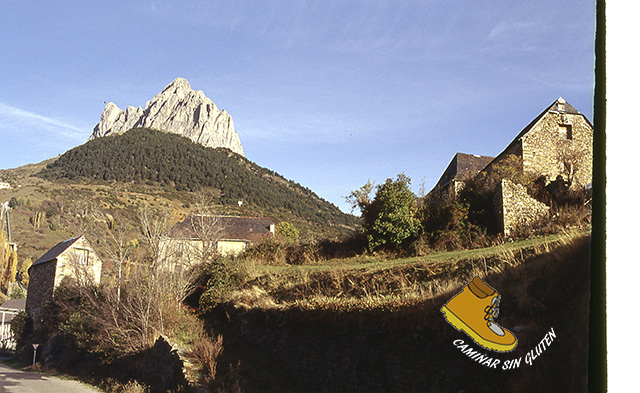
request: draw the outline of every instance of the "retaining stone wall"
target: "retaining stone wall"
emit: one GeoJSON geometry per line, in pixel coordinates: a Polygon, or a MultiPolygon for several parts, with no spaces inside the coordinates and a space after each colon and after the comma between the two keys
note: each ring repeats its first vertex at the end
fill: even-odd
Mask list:
{"type": "Polygon", "coordinates": [[[526,228],[537,224],[548,217],[550,208],[543,203],[536,200],[529,196],[524,186],[516,184],[506,179],[502,179],[496,198],[496,208],[503,233],[507,238],[519,228],[526,228]]]}

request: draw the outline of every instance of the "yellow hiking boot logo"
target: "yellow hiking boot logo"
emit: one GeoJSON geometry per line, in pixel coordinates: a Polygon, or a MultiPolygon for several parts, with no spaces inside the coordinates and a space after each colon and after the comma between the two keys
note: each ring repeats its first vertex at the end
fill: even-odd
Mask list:
{"type": "Polygon", "coordinates": [[[462,330],[478,344],[487,349],[499,352],[510,352],[517,346],[517,339],[512,333],[498,325],[495,321],[498,315],[500,296],[495,290],[482,281],[479,277],[475,277],[463,290],[447,302],[441,309],[446,320],[458,330],[462,330]]]}

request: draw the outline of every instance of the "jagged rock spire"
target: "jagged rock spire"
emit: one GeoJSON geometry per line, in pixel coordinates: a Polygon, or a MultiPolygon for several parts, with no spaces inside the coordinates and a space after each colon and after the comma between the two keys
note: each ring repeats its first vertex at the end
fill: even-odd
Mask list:
{"type": "Polygon", "coordinates": [[[183,78],[176,78],[149,102],[144,109],[130,106],[121,111],[114,103],[108,103],[103,111],[100,122],[95,126],[90,139],[125,132],[132,128],[141,127],[149,128],[182,135],[196,142],[208,147],[225,147],[239,154],[244,155],[241,143],[234,127],[232,118],[225,110],[221,110],[200,90],[194,91],[187,80],[183,78]]]}

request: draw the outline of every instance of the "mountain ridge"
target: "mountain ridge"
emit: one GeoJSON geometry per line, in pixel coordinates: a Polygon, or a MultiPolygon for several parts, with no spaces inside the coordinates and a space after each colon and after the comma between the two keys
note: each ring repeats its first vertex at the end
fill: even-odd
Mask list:
{"type": "Polygon", "coordinates": [[[50,180],[58,180],[133,183],[163,187],[169,190],[193,192],[203,188],[213,188],[218,195],[216,203],[229,206],[237,205],[240,200],[246,208],[259,207],[268,211],[289,212],[294,216],[319,225],[354,227],[356,219],[344,213],[336,206],[318,196],[311,190],[269,169],[260,166],[226,148],[211,148],[194,143],[188,138],[151,129],[138,128],[107,138],[97,138],[68,151],[46,166],[37,176],[50,180]]]}
{"type": "Polygon", "coordinates": [[[111,135],[124,133],[133,128],[149,128],[185,136],[194,142],[209,147],[222,147],[227,148],[240,155],[244,155],[243,148],[230,115],[226,110],[221,110],[206,96],[202,90],[193,90],[187,80],[183,78],[176,78],[151,100],[147,102],[145,108],[129,106],[122,111],[114,102],[107,103],[101,115],[100,121],[94,128],[89,140],[111,135]]]}

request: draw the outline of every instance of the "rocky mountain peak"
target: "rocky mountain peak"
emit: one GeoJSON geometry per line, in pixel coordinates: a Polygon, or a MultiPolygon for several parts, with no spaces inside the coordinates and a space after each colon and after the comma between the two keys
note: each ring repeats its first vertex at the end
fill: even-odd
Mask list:
{"type": "Polygon", "coordinates": [[[226,110],[221,110],[200,90],[194,91],[187,80],[183,78],[176,78],[151,100],[147,104],[144,110],[140,107],[129,106],[124,110],[119,109],[114,103],[108,103],[103,111],[100,122],[95,126],[90,139],[125,132],[132,128],[144,127],[182,135],[196,142],[208,147],[222,147],[227,148],[239,154],[244,155],[241,143],[233,125],[233,120],[226,110]]]}

